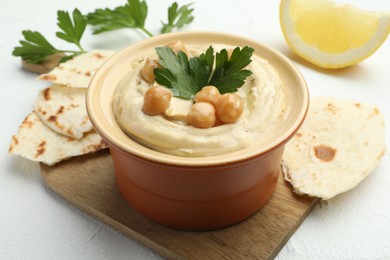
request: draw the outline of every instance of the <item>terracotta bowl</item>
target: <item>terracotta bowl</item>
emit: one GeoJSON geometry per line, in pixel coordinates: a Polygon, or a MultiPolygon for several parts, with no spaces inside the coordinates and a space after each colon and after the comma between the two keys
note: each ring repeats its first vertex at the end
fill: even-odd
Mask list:
{"type": "Polygon", "coordinates": [[[135,210],[149,219],[168,227],[195,230],[205,230],[223,227],[239,222],[249,217],[265,206],[272,196],[279,175],[280,165],[285,143],[296,133],[303,121],[307,112],[309,99],[307,87],[301,74],[287,58],[278,52],[255,41],[232,35],[210,32],[184,32],[157,36],[134,44],[118,52],[101,67],[91,81],[87,96],[87,109],[91,120],[97,131],[109,145],[114,164],[116,182],[122,195],[135,210]],[[261,146],[255,145],[236,152],[215,156],[193,158],[170,155],[153,150],[138,143],[126,135],[117,124],[111,106],[114,91],[119,82],[130,69],[130,65],[133,59],[145,56],[153,52],[156,46],[161,46],[178,39],[189,44],[210,44],[214,43],[241,46],[249,45],[255,49],[254,54],[266,59],[277,69],[282,80],[288,103],[287,116],[281,121],[277,130],[270,136],[265,138],[269,141],[261,146]]]}

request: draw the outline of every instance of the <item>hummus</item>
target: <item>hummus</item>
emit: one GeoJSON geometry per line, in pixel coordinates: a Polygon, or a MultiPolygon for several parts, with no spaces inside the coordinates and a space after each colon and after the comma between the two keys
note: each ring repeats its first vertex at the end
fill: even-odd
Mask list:
{"type": "MultiPolygon", "coordinates": [[[[281,81],[276,70],[265,60],[253,54],[251,63],[246,67],[254,73],[247,78],[245,83],[236,93],[242,97],[245,101],[243,114],[235,124],[225,124],[211,128],[203,129],[187,125],[180,119],[186,114],[192,105],[192,101],[173,97],[166,112],[169,117],[159,115],[151,116],[144,114],[142,110],[144,94],[150,85],[141,78],[140,72],[144,65],[146,57],[137,59],[133,62],[131,71],[121,80],[114,94],[112,107],[116,119],[119,125],[125,133],[138,142],[155,150],[169,154],[182,156],[197,157],[218,155],[240,150],[259,142],[267,142],[267,137],[272,134],[283,119],[286,108],[285,98],[281,81]]],[[[191,55],[198,55],[210,46],[187,46],[191,55]]],[[[232,48],[233,46],[212,45],[216,51],[225,48],[232,48]]],[[[157,58],[157,54],[151,54],[150,57],[157,58]]]]}

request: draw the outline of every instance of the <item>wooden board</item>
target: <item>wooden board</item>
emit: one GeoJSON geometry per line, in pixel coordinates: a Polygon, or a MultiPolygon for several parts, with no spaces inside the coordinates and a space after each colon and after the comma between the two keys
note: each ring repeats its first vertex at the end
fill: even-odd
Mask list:
{"type": "Polygon", "coordinates": [[[53,167],[41,165],[42,175],[47,185],[55,192],[75,206],[103,222],[122,232],[127,236],[140,242],[168,259],[273,259],[296,229],[317,203],[318,199],[299,196],[293,193],[288,183],[280,176],[276,190],[270,202],[261,210],[250,218],[238,224],[218,230],[196,232],[173,230],[151,222],[135,212],[122,198],[115,184],[112,159],[107,150],[95,154],[79,157],[60,163],[53,167]]]}

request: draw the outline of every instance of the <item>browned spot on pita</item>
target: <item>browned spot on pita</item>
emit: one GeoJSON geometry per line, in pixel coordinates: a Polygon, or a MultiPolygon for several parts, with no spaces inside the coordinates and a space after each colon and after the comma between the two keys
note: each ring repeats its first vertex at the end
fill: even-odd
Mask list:
{"type": "Polygon", "coordinates": [[[98,59],[105,58],[105,56],[104,56],[99,53],[93,53],[93,56],[98,59]]]}
{"type": "Polygon", "coordinates": [[[19,140],[15,137],[17,136],[13,136],[12,139],[12,140],[15,145],[19,144],[19,140]]]}
{"type": "Polygon", "coordinates": [[[59,67],[58,65],[58,69],[63,70],[64,68],[64,67],[60,65],[59,67]]]}
{"type": "Polygon", "coordinates": [[[299,138],[302,137],[302,133],[297,133],[296,136],[297,137],[299,138]]]}
{"type": "Polygon", "coordinates": [[[356,106],[354,107],[361,108],[361,104],[359,103],[355,103],[354,105],[356,106]]]}
{"type": "Polygon", "coordinates": [[[48,121],[53,122],[57,122],[57,116],[53,115],[51,115],[48,119],[48,121]]]}
{"type": "Polygon", "coordinates": [[[60,106],[60,107],[56,113],[56,115],[62,114],[64,110],[64,106],[60,106]]]}
{"type": "Polygon", "coordinates": [[[35,158],[39,157],[41,155],[45,152],[45,148],[43,147],[41,147],[37,149],[37,154],[36,152],[35,158]]]}
{"type": "Polygon", "coordinates": [[[53,122],[58,128],[62,130],[63,128],[64,130],[64,126],[59,123],[57,119],[57,116],[53,115],[52,115],[47,119],[49,122],[53,122]]]}
{"type": "Polygon", "coordinates": [[[93,129],[89,130],[89,131],[84,133],[84,137],[88,135],[96,133],[94,129],[93,129]]]}
{"type": "Polygon", "coordinates": [[[10,153],[13,151],[14,145],[18,145],[19,141],[16,137],[15,134],[13,137],[12,135],[12,140],[8,150],[9,154],[10,153]]]}
{"type": "Polygon", "coordinates": [[[69,135],[73,136],[74,134],[74,133],[71,129],[67,129],[67,131],[66,131],[69,135]]]}
{"type": "Polygon", "coordinates": [[[50,92],[50,88],[46,88],[43,92],[44,99],[46,100],[50,100],[51,99],[50,92]]]}
{"type": "Polygon", "coordinates": [[[92,76],[91,75],[91,72],[89,71],[88,71],[84,74],[88,77],[92,76]]]}
{"type": "Polygon", "coordinates": [[[332,103],[328,103],[327,106],[327,110],[334,114],[336,114],[337,110],[337,109],[332,103]]]}
{"type": "Polygon", "coordinates": [[[102,140],[97,144],[90,145],[84,148],[83,152],[86,153],[93,151],[97,151],[103,149],[107,147],[106,143],[102,140]]]}
{"type": "Polygon", "coordinates": [[[43,76],[42,74],[41,79],[49,81],[56,81],[57,79],[58,78],[54,75],[48,74],[44,75],[43,76]]]}
{"type": "Polygon", "coordinates": [[[336,154],[337,150],[333,148],[329,147],[325,145],[319,145],[314,147],[314,155],[319,159],[324,162],[328,162],[332,161],[336,154]]]}
{"type": "Polygon", "coordinates": [[[71,68],[69,69],[72,73],[73,72],[77,74],[81,74],[81,71],[76,68],[71,68]]]}
{"type": "Polygon", "coordinates": [[[69,69],[72,73],[73,72],[77,74],[81,74],[82,72],[83,71],[76,69],[78,68],[71,68],[69,69]]]}
{"type": "Polygon", "coordinates": [[[29,117],[28,116],[23,120],[22,125],[21,127],[25,127],[30,128],[33,126],[33,122],[29,120],[29,117]]]}
{"type": "Polygon", "coordinates": [[[383,151],[378,155],[377,160],[379,160],[384,156],[385,152],[385,150],[381,150],[383,151]]]}
{"type": "Polygon", "coordinates": [[[379,112],[378,108],[374,108],[372,112],[369,116],[369,118],[371,118],[380,114],[380,110],[379,112]]]}
{"type": "Polygon", "coordinates": [[[82,121],[81,125],[83,125],[89,122],[89,117],[87,116],[85,116],[83,121],[82,121]]]}
{"type": "Polygon", "coordinates": [[[38,107],[38,109],[36,109],[36,112],[38,112],[42,114],[42,115],[46,115],[47,113],[44,109],[43,111],[41,107],[38,107]]]}
{"type": "Polygon", "coordinates": [[[70,107],[72,108],[76,108],[80,106],[79,104],[71,104],[70,107]]]}
{"type": "Polygon", "coordinates": [[[45,148],[46,142],[44,139],[38,146],[37,149],[37,153],[35,154],[35,158],[39,157],[41,155],[45,152],[45,148]]]}
{"type": "Polygon", "coordinates": [[[67,140],[67,142],[72,142],[76,140],[75,138],[68,137],[67,140]]]}

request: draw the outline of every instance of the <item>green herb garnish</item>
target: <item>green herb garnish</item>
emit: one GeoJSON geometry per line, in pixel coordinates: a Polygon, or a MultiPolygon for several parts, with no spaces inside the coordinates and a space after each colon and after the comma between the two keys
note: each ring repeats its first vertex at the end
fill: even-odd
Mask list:
{"type": "Polygon", "coordinates": [[[22,57],[27,63],[39,63],[45,60],[49,56],[58,53],[62,53],[65,55],[63,59],[64,60],[68,59],[74,56],[85,52],[85,50],[81,47],[80,42],[82,36],[85,30],[87,24],[86,20],[77,8],[73,10],[72,19],[67,11],[57,11],[57,17],[58,25],[61,31],[56,33],[56,36],[61,39],[74,44],[80,49],[78,50],[63,50],[55,48],[52,44],[50,44],[42,34],[36,31],[27,30],[21,31],[25,39],[20,41],[21,46],[15,47],[13,51],[13,55],[22,57]]]}
{"type": "Polygon", "coordinates": [[[192,15],[192,13],[194,9],[189,8],[192,4],[192,3],[184,5],[179,8],[178,4],[175,1],[168,9],[168,22],[166,23],[162,23],[163,27],[161,31],[162,33],[166,33],[170,32],[175,28],[179,29],[183,27],[183,26],[192,22],[194,18],[192,15]]]}
{"type": "Polygon", "coordinates": [[[128,3],[122,6],[117,7],[114,9],[104,8],[106,9],[97,9],[93,12],[86,15],[89,24],[96,26],[96,30],[94,30],[94,34],[99,34],[104,32],[126,28],[139,29],[145,33],[149,36],[153,36],[154,35],[145,28],[145,22],[147,15],[148,7],[145,1],[139,0],[128,0],[128,3]]]}
{"type": "Polygon", "coordinates": [[[155,79],[157,83],[172,90],[173,94],[178,97],[185,99],[192,99],[205,85],[213,85],[218,88],[221,94],[232,92],[236,92],[244,83],[246,78],[253,73],[249,70],[243,69],[252,61],[251,59],[254,49],[247,46],[241,49],[237,46],[233,51],[229,60],[227,50],[223,49],[214,56],[214,51],[211,45],[204,53],[197,57],[188,58],[184,52],[180,51],[176,54],[169,47],[157,47],[156,51],[159,57],[159,63],[162,67],[154,69],[155,79]],[[215,56],[215,69],[213,69],[214,58],[215,56]]]}
{"type": "MultiPolygon", "coordinates": [[[[28,30],[21,31],[25,39],[20,41],[20,46],[14,48],[13,55],[21,57],[28,63],[38,64],[42,62],[52,55],[59,53],[64,55],[60,62],[68,60],[75,56],[86,52],[81,46],[80,41],[87,25],[90,24],[95,26],[94,34],[98,34],[109,31],[126,28],[139,29],[151,38],[154,35],[144,27],[148,12],[148,7],[145,0],[127,0],[127,4],[111,9],[107,8],[103,9],[96,9],[95,11],[83,16],[78,9],[74,10],[71,18],[68,12],[64,11],[57,11],[58,26],[62,30],[56,33],[57,37],[68,42],[76,45],[79,50],[66,50],[58,49],[48,42],[44,36],[40,32],[28,30]]],[[[193,9],[189,8],[191,4],[184,5],[180,7],[175,1],[168,9],[168,23],[163,23],[162,33],[170,32],[175,29],[179,29],[192,22],[194,18],[192,15],[193,9]]]]}
{"type": "MultiPolygon", "coordinates": [[[[98,34],[109,31],[127,28],[135,29],[139,29],[147,35],[151,37],[154,35],[149,30],[144,27],[148,12],[148,7],[145,1],[139,0],[129,0],[126,4],[113,9],[106,8],[104,9],[97,9],[93,12],[87,15],[87,20],[89,24],[96,26],[93,34],[98,34]]],[[[191,15],[193,10],[189,8],[190,4],[184,5],[180,8],[175,1],[168,9],[168,22],[163,24],[162,33],[171,32],[174,28],[178,29],[191,22],[195,18],[191,15]]]]}
{"type": "Polygon", "coordinates": [[[228,58],[228,54],[226,49],[221,50],[220,52],[216,54],[216,65],[215,70],[210,81],[207,85],[212,85],[216,86],[219,90],[221,94],[229,92],[235,92],[240,87],[244,84],[245,79],[252,74],[252,72],[244,69],[252,60],[250,59],[254,50],[253,48],[246,46],[241,49],[237,47],[232,52],[230,59],[228,58]]]}
{"type": "Polygon", "coordinates": [[[85,30],[87,25],[86,19],[83,16],[78,9],[75,9],[72,14],[73,18],[73,23],[68,12],[66,11],[58,11],[57,16],[58,22],[57,24],[62,31],[63,32],[56,32],[56,36],[70,43],[76,44],[82,52],[86,51],[80,46],[80,41],[85,30]]]}

